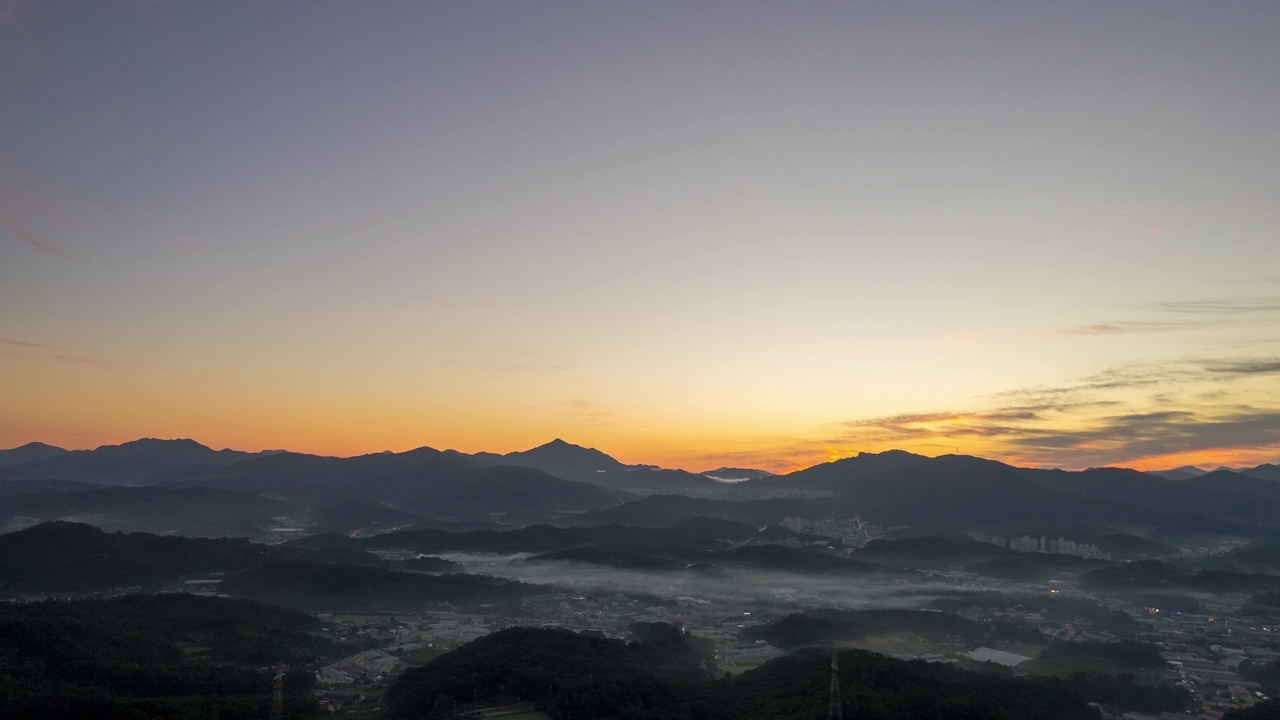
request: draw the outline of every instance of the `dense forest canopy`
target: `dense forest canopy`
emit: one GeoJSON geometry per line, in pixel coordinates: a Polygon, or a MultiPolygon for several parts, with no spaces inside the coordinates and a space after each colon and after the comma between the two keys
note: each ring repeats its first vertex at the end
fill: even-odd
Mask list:
{"type": "MultiPolygon", "coordinates": [[[[278,660],[299,666],[336,658],[343,650],[317,633],[318,620],[304,613],[250,601],[180,595],[132,595],[111,599],[0,605],[0,718],[86,717],[143,720],[151,718],[254,720],[268,715],[273,667],[278,660]]],[[[309,671],[290,671],[285,684],[290,717],[311,717],[319,710],[309,695],[315,680],[309,671]]]]}

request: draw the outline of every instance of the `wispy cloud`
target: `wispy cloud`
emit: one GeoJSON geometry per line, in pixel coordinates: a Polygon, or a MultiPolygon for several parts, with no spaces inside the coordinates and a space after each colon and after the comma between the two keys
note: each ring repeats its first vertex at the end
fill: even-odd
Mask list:
{"type": "Polygon", "coordinates": [[[824,459],[837,459],[858,450],[882,451],[893,447],[936,455],[937,449],[972,453],[1023,465],[1069,467],[1112,465],[1147,466],[1169,462],[1229,457],[1238,462],[1273,462],[1280,457],[1280,395],[1264,390],[1266,378],[1280,372],[1280,361],[1272,357],[1190,358],[1174,363],[1133,364],[1113,367],[1062,385],[1018,388],[975,398],[975,406],[854,419],[831,424],[822,439],[801,441],[772,450],[772,464],[763,453],[748,453],[739,460],[778,469],[803,467],[824,459]]]}
{"type": "Polygon", "coordinates": [[[1145,334],[1188,329],[1196,326],[1189,323],[1150,321],[1145,322],[1133,321],[1120,321],[1045,330],[1032,334],[1036,335],[1081,336],[1098,335],[1134,334],[1145,334]]]}
{"type": "Polygon", "coordinates": [[[38,343],[8,338],[0,338],[0,345],[5,345],[28,348],[39,348],[44,346],[38,343]]]}
{"type": "Polygon", "coordinates": [[[1143,334],[1193,330],[1229,324],[1268,322],[1280,318],[1280,298],[1272,297],[1256,298],[1236,298],[1189,301],[1159,302],[1149,306],[1150,311],[1177,317],[1177,319],[1111,321],[1034,331],[1032,336],[1083,336],[1143,334]]]}
{"type": "Polygon", "coordinates": [[[1205,369],[1211,373],[1238,375],[1251,375],[1280,373],[1280,360],[1256,360],[1254,361],[1240,361],[1206,365],[1205,369]]]}
{"type": "Polygon", "coordinates": [[[1161,302],[1155,306],[1162,310],[1175,313],[1202,315],[1206,314],[1231,315],[1270,313],[1280,313],[1280,297],[1263,297],[1261,298],[1237,298],[1191,301],[1161,302]]]}
{"type": "Polygon", "coordinates": [[[107,360],[96,358],[62,354],[50,354],[48,357],[52,359],[64,362],[88,366],[115,369],[122,367],[118,364],[107,360]]]}
{"type": "Polygon", "coordinates": [[[558,404],[564,414],[579,419],[589,425],[596,426],[627,424],[640,422],[629,418],[622,412],[616,408],[607,404],[578,398],[573,398],[558,404]]]}
{"type": "MultiPolygon", "coordinates": [[[[83,354],[75,350],[64,347],[11,338],[0,338],[0,347],[13,348],[3,351],[5,355],[36,361],[68,364],[88,368],[124,373],[161,373],[197,377],[185,370],[142,362],[117,360],[83,354]]],[[[200,379],[208,379],[202,375],[200,379]]]]}
{"type": "Polygon", "coordinates": [[[46,199],[27,194],[2,194],[0,198],[0,225],[11,234],[44,253],[56,256],[64,255],[62,248],[52,239],[45,234],[34,229],[37,224],[51,225],[65,230],[80,227],[70,214],[56,204],[46,199]]]}

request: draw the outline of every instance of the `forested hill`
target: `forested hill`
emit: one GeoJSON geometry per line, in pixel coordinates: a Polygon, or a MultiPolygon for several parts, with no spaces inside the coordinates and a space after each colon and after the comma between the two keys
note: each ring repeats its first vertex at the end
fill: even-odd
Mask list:
{"type": "MultiPolygon", "coordinates": [[[[712,676],[704,642],[666,624],[642,624],[632,642],[585,637],[568,631],[519,628],[494,633],[405,674],[386,692],[388,718],[444,720],[455,709],[473,701],[522,698],[558,717],[610,717],[622,720],[693,718],[697,720],[805,719],[823,717],[827,705],[830,655],[827,650],[800,651],[733,678],[712,676]]],[[[925,717],[937,720],[992,717],[1020,720],[1096,720],[1096,714],[1079,694],[1060,681],[1048,678],[1019,678],[967,672],[939,664],[901,661],[857,650],[844,650],[839,653],[840,681],[844,699],[844,716],[871,720],[925,717]]]]}
{"type": "MultiPolygon", "coordinates": [[[[132,595],[113,599],[0,605],[0,716],[10,720],[64,718],[202,720],[255,720],[268,716],[272,675],[259,670],[280,660],[299,667],[333,660],[346,650],[314,633],[320,623],[311,615],[253,602],[182,595],[132,595]]],[[[285,692],[291,718],[316,717],[320,710],[309,694],[314,681],[313,673],[299,669],[286,677],[285,692]]]]}
{"type": "Polygon", "coordinates": [[[366,609],[370,607],[416,609],[441,603],[517,603],[525,595],[546,591],[543,587],[498,578],[461,574],[438,575],[400,571],[405,564],[385,562],[359,548],[341,547],[335,550],[331,541],[287,546],[266,546],[238,539],[200,539],[156,536],[144,533],[106,533],[85,524],[49,523],[0,537],[0,597],[49,593],[92,593],[136,585],[147,592],[175,586],[182,580],[216,573],[222,580],[219,590],[231,595],[305,609],[366,609]]]}
{"type": "Polygon", "coordinates": [[[88,524],[53,522],[0,536],[0,593],[25,592],[90,592],[137,585],[151,591],[181,575],[213,571],[230,572],[246,569],[266,560],[304,556],[303,552],[252,543],[242,539],[207,539],[158,536],[146,533],[106,533],[88,524]]]}

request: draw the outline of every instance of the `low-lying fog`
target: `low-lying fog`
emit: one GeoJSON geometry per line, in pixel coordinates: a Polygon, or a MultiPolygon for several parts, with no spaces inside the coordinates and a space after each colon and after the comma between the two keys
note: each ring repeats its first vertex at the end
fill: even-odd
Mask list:
{"type": "Polygon", "coordinates": [[[507,555],[438,552],[436,556],[462,564],[467,572],[555,586],[582,592],[650,594],[662,597],[692,597],[719,603],[810,603],[843,608],[918,608],[937,598],[965,591],[989,591],[1007,589],[995,582],[959,585],[926,581],[922,575],[920,581],[898,578],[857,577],[718,568],[709,572],[689,570],[630,570],[570,561],[529,561],[530,553],[507,555]]]}

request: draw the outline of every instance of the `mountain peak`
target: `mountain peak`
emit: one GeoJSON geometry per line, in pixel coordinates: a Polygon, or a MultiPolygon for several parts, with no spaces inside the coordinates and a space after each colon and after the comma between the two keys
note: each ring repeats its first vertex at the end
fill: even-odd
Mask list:
{"type": "Polygon", "coordinates": [[[597,449],[579,446],[557,438],[550,442],[528,450],[509,453],[500,457],[501,463],[535,468],[562,479],[581,480],[590,480],[598,473],[614,470],[625,470],[628,466],[597,449]]]}
{"type": "Polygon", "coordinates": [[[212,449],[190,438],[165,439],[157,438],[141,438],[136,440],[125,442],[118,445],[105,445],[98,448],[100,450],[113,448],[123,450],[203,450],[212,451],[212,449]]]}
{"type": "Polygon", "coordinates": [[[16,451],[20,450],[25,451],[33,451],[37,450],[50,451],[58,451],[65,452],[66,449],[37,441],[33,441],[12,449],[9,451],[16,451]]]}
{"type": "Polygon", "coordinates": [[[48,460],[69,453],[65,449],[40,442],[31,442],[19,447],[7,450],[0,450],[0,466],[10,466],[30,462],[48,460]]]}

